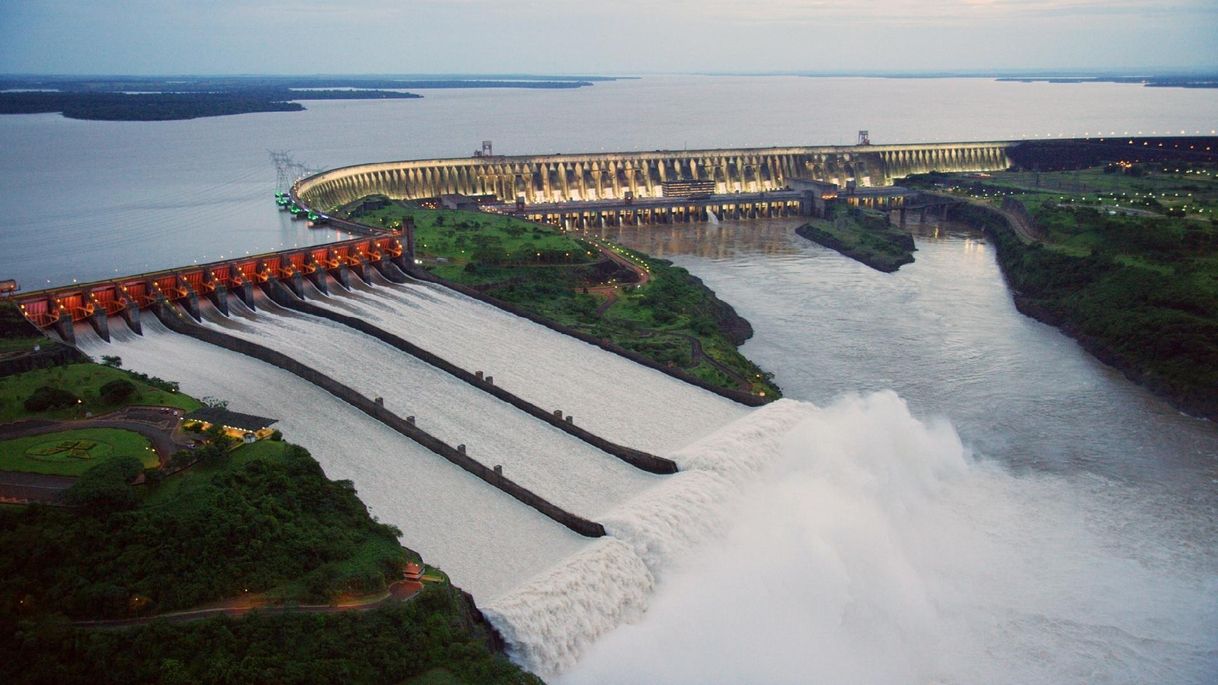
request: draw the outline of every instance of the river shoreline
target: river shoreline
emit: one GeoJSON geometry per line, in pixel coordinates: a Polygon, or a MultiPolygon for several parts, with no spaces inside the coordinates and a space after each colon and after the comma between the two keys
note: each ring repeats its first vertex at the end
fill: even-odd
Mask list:
{"type": "Polygon", "coordinates": [[[1106,365],[1122,373],[1125,378],[1146,389],[1178,410],[1190,416],[1209,421],[1218,421],[1218,398],[1207,398],[1188,395],[1139,367],[1138,362],[1120,355],[1100,339],[1083,331],[1077,324],[1066,317],[1050,311],[1021,292],[1015,285],[1006,260],[1012,251],[1024,247],[1014,230],[1003,215],[987,207],[972,204],[971,209],[984,213],[984,218],[976,216],[970,211],[958,220],[988,236],[996,246],[999,268],[1016,309],[1022,314],[1057,329],[1074,340],[1089,354],[1106,365]]]}

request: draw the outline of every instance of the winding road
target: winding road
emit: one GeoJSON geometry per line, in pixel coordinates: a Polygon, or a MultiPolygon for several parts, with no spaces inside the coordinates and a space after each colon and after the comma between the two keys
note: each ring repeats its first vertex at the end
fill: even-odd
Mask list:
{"type": "MultiPolygon", "coordinates": [[[[33,419],[0,425],[0,440],[51,434],[62,431],[90,428],[108,428],[132,431],[148,439],[163,467],[173,454],[187,445],[173,441],[173,431],[184,412],[180,409],[161,407],[131,406],[94,418],[64,421],[33,419]]],[[[61,502],[63,494],[75,481],[73,477],[7,471],[0,471],[0,502],[24,504],[34,502],[56,504],[61,502]]]]}

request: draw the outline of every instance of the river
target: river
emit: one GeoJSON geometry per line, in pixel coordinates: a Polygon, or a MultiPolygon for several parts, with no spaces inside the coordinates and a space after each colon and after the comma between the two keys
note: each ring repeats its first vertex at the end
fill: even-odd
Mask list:
{"type": "MultiPolygon", "coordinates": [[[[684,265],[751,321],[756,333],[742,351],[774,374],[789,399],[750,413],[726,408],[666,379],[613,366],[603,352],[556,340],[553,333],[450,295],[378,287],[335,296],[322,304],[361,313],[459,363],[486,370],[541,406],[561,406],[609,438],[654,449],[680,463],[683,472],[654,484],[605,460],[509,411],[486,412],[472,433],[485,443],[498,432],[539,451],[533,482],[579,510],[599,513],[612,537],[588,544],[290,376],[151,327],[144,339],[122,333],[111,347],[83,335],[90,353],[112,350],[134,368],[181,380],[185,391],[229,397],[235,410],[279,417],[289,438],[309,446],[332,477],[351,478],[376,513],[473,591],[525,663],[564,682],[1210,683],[1218,672],[1218,429],[1180,414],[1087,355],[1070,338],[1015,311],[987,240],[955,226],[931,227],[917,238],[916,263],[884,275],[794,236],[792,222],[724,222],[718,224],[610,230],[608,237],[684,265]],[[545,466],[572,457],[606,486],[559,493],[545,466]],[[638,403],[619,393],[614,377],[629,379],[638,403]],[[599,413],[598,397],[620,397],[599,413]]],[[[1112,132],[1208,131],[1218,114],[1218,90],[1145,89],[1134,85],[1001,83],[980,79],[847,79],[654,77],[571,91],[439,91],[417,101],[308,103],[309,111],[158,123],[75,122],[50,115],[0,117],[1,274],[29,287],[269,249],[327,237],[288,222],[270,203],[275,177],[266,149],[289,149],[307,165],[326,166],[382,159],[462,155],[488,137],[502,154],[847,142],[867,127],[876,143],[1112,132]]],[[[368,343],[351,366],[354,383],[370,391],[389,381],[420,389],[383,392],[453,438],[463,431],[460,384],[407,364],[382,377],[393,355],[368,343]]],[[[338,371],[355,338],[270,310],[240,332],[282,349],[317,339],[303,355],[338,371]]]]}
{"type": "Polygon", "coordinates": [[[1183,415],[1088,355],[1064,334],[1016,312],[987,239],[957,226],[926,226],[916,237],[916,262],[885,275],[794,235],[795,221],[608,229],[602,235],[687,267],[751,321],[756,333],[742,351],[774,374],[787,396],[815,402],[821,414],[795,428],[771,470],[741,493],[730,532],[674,561],[646,618],[605,637],[563,682],[712,682],[1211,682],[1218,673],[1218,605],[1212,599],[1218,575],[1218,433],[1212,424],[1183,415]]]}

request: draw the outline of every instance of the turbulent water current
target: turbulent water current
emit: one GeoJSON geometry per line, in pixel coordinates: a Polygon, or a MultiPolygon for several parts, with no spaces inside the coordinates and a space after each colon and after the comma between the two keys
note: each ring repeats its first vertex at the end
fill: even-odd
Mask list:
{"type": "Polygon", "coordinates": [[[682,471],[669,477],[647,474],[371,337],[325,320],[281,308],[260,295],[255,312],[231,298],[229,318],[205,304],[203,324],[288,354],[404,415],[567,510],[605,524],[607,538],[584,539],[291,374],[169,331],[147,316],[143,337],[120,328],[109,345],[80,328],[81,347],[91,354],[119,354],[127,367],[181,381],[184,392],[229,399],[231,409],[278,418],[287,437],[310,448],[331,477],[351,479],[376,516],[403,529],[403,540],[473,593],[520,663],[564,683],[670,682],[1033,683],[1082,682],[1211,682],[1218,673],[1218,563],[1214,546],[1217,436],[1213,426],[1181,416],[1079,352],[1072,342],[1012,311],[987,245],[976,236],[932,234],[919,238],[919,261],[895,275],[878,274],[793,237],[790,224],[724,224],[613,235],[614,239],[677,259],[735,304],[758,331],[744,350],[776,373],[789,398],[754,411],[435,285],[375,281],[346,290],[330,280],[328,296],[308,286],[308,301],[370,322],[467,368],[493,374],[498,384],[547,409],[560,408],[600,436],[675,459],[682,471]]]}

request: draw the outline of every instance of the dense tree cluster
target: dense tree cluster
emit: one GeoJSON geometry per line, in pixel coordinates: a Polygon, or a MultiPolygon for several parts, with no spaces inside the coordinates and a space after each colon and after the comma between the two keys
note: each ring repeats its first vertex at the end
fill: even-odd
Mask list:
{"type": "Polygon", "coordinates": [[[415,599],[364,613],[264,615],[255,614],[241,619],[217,619],[191,624],[156,623],[124,630],[83,630],[60,619],[43,619],[0,626],[8,634],[0,643],[0,682],[66,685],[92,685],[140,683],[188,684],[237,683],[331,684],[336,683],[398,683],[426,673],[441,672],[450,677],[437,682],[536,684],[541,682],[488,649],[483,628],[473,621],[459,594],[448,586],[431,586],[415,599]]]}
{"type": "Polygon", "coordinates": [[[137,389],[133,383],[125,379],[115,379],[102,385],[99,390],[99,399],[106,404],[116,405],[124,403],[136,393],[137,389]]]}
{"type": "Polygon", "coordinates": [[[1078,256],[1038,244],[1025,245],[1000,226],[1001,219],[981,208],[963,207],[961,217],[988,227],[999,247],[999,261],[1023,308],[1053,323],[1064,326],[1101,358],[1135,375],[1141,382],[1199,413],[1218,416],[1218,303],[1208,263],[1218,252],[1218,227],[1207,223],[1160,217],[1114,217],[1086,208],[1042,208],[1037,218],[1051,234],[1071,236],[1092,246],[1088,255],[1078,256]]]}
{"type": "Polygon", "coordinates": [[[39,412],[64,408],[77,404],[80,400],[76,395],[64,389],[50,386],[39,386],[29,397],[24,400],[23,405],[26,410],[32,412],[39,412]]]}
{"type": "Polygon", "coordinates": [[[121,460],[107,461],[87,473],[73,490],[73,500],[85,507],[73,509],[32,506],[19,510],[0,510],[0,616],[17,612],[60,613],[79,618],[101,618],[179,609],[299,582],[305,598],[324,600],[337,591],[372,592],[384,588],[387,580],[397,574],[405,554],[398,544],[396,529],[371,520],[349,481],[330,482],[304,448],[287,445],[283,457],[212,467],[181,484],[182,475],[140,489],[178,487],[171,496],[136,506],[134,487],[125,483],[134,475],[121,460]]]}
{"type": "Polygon", "coordinates": [[[80,477],[66,493],[68,504],[87,508],[91,513],[103,515],[110,512],[130,509],[138,505],[138,497],[131,484],[144,468],[138,458],[128,455],[121,455],[93,466],[80,477]]]}

